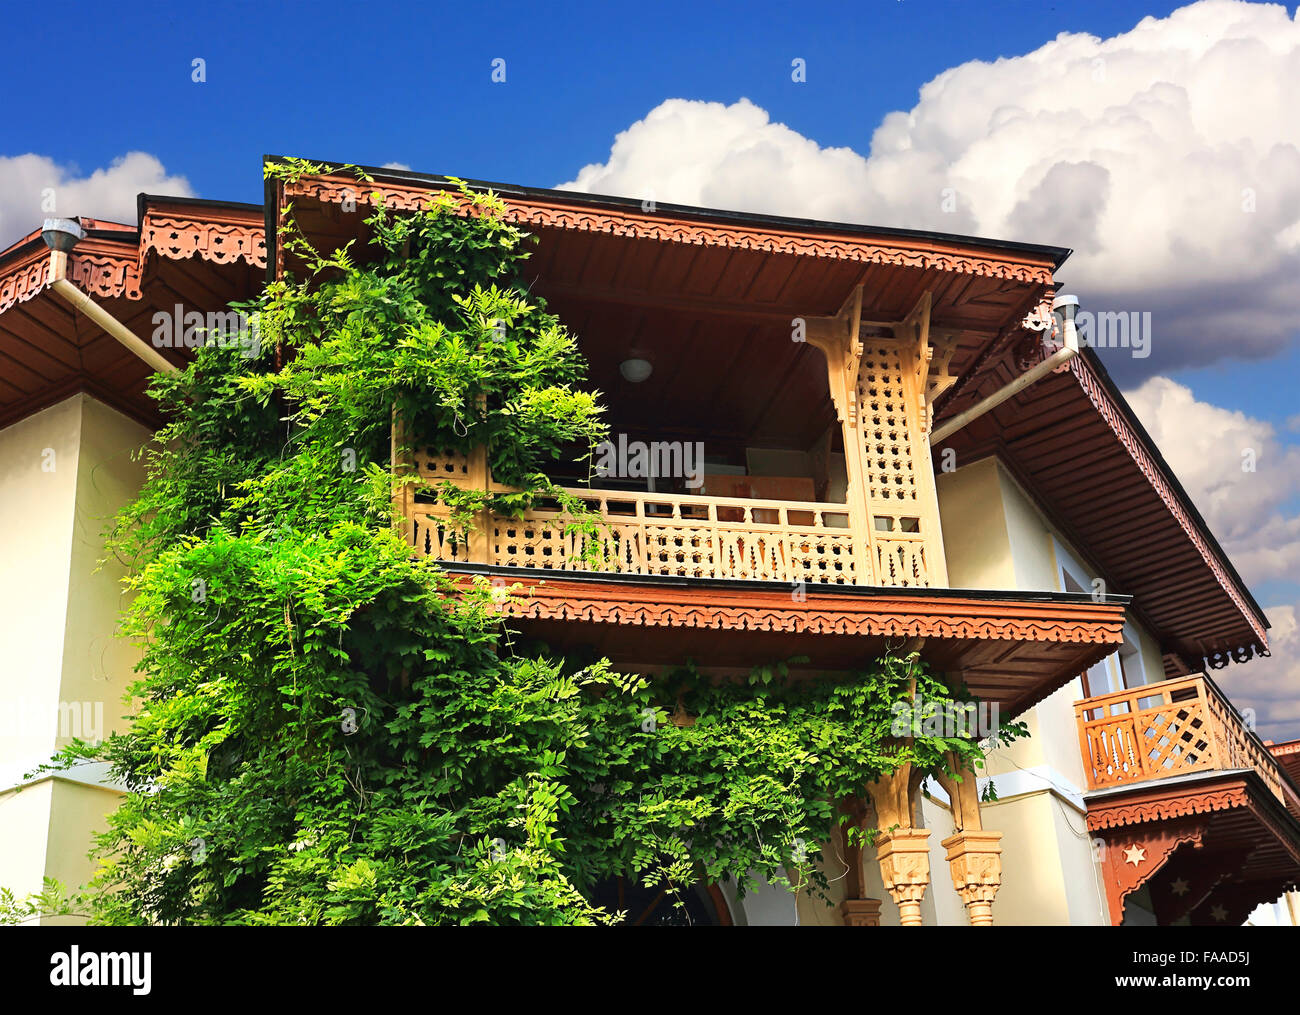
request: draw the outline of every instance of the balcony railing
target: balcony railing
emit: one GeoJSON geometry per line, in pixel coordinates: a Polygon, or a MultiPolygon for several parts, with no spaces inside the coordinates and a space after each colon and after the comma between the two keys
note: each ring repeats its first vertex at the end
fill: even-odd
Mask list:
{"type": "Polygon", "coordinates": [[[1099,789],[1204,771],[1254,769],[1272,793],[1294,813],[1300,813],[1300,798],[1269,751],[1246,725],[1237,710],[1204,675],[1194,675],[1085,699],[1075,704],[1082,753],[1089,789],[1099,789]]]}
{"type": "MultiPolygon", "coordinates": [[[[847,504],[566,488],[565,493],[583,501],[599,518],[595,535],[575,531],[558,503],[542,499],[519,518],[481,514],[471,532],[458,532],[450,523],[448,506],[410,497],[398,508],[407,520],[407,537],[417,551],[440,560],[517,567],[639,575],[910,587],[931,586],[933,548],[905,505],[894,512],[873,508],[873,527],[854,526],[847,504]]],[[[426,483],[475,484],[476,464],[463,456],[429,453],[416,456],[415,469],[426,483]]],[[[486,477],[480,465],[478,478],[488,489],[509,492],[486,477]]]]}

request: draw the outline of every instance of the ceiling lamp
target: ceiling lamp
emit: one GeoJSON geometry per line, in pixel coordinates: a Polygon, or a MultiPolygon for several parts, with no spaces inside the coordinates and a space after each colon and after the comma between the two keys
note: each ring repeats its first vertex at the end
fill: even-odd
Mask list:
{"type": "Polygon", "coordinates": [[[646,359],[638,357],[632,357],[621,362],[619,369],[622,377],[630,383],[637,384],[644,382],[651,374],[654,366],[646,359]]]}

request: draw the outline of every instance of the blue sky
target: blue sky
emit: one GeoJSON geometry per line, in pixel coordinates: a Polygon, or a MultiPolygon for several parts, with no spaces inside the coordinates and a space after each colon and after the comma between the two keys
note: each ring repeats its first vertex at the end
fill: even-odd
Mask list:
{"type": "Polygon", "coordinates": [[[870,0],[836,6],[838,15],[810,17],[808,5],[771,2],[728,4],[670,2],[658,5],[498,3],[494,4],[353,3],[125,3],[57,19],[39,5],[19,5],[5,15],[11,38],[25,41],[8,52],[0,72],[7,93],[26,96],[27,120],[3,148],[32,151],[90,170],[132,149],[155,153],[171,171],[184,173],[201,196],[260,202],[259,159],[263,153],[296,154],[372,165],[398,160],[420,170],[545,187],[572,177],[582,165],[603,159],[615,134],[670,96],[730,102],[744,96],[820,144],[865,150],[883,113],[912,106],[919,86],[942,70],[971,59],[989,60],[1033,49],[1063,29],[1106,35],[1131,28],[1144,14],[1166,15],[1177,4],[988,2],[870,0]],[[810,61],[806,87],[790,82],[790,61],[798,55],[810,61]],[[491,83],[491,59],[507,59],[507,83],[491,83]],[[191,59],[207,62],[207,82],[191,83],[191,59]],[[64,72],[51,75],[50,47],[59,55],[64,72]],[[72,117],[35,115],[39,109],[68,111],[72,117]]]}
{"type": "Polygon", "coordinates": [[[1300,25],[1289,7],[1206,0],[1185,8],[1173,3],[870,0],[857,4],[536,4],[123,4],[61,14],[30,4],[6,12],[12,45],[0,69],[0,83],[25,115],[0,143],[0,246],[39,224],[39,189],[57,185],[61,211],[132,220],[137,190],[260,202],[263,153],[298,155],[539,186],[570,182],[583,189],[689,203],[1059,243],[1076,249],[1061,278],[1097,309],[1151,310],[1156,328],[1149,360],[1110,351],[1102,356],[1274,622],[1275,660],[1250,666],[1251,686],[1227,682],[1300,732],[1300,398],[1300,117],[1293,106],[1300,65],[1300,25]],[[1258,451],[1258,472],[1242,473],[1243,450],[1258,451]],[[950,186],[960,199],[940,215],[938,195],[950,186]],[[806,82],[790,79],[794,58],[806,60],[806,82]],[[506,82],[490,79],[496,58],[506,60],[506,82]],[[203,59],[206,81],[192,81],[194,59],[203,59]]]}

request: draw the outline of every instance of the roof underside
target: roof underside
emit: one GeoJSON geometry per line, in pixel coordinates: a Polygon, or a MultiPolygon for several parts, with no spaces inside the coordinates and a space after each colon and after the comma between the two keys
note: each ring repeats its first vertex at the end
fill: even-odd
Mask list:
{"type": "MultiPolygon", "coordinates": [[[[262,210],[257,206],[199,205],[194,202],[162,199],[143,207],[140,227],[83,219],[88,235],[68,257],[68,278],[146,342],[151,342],[157,310],[173,315],[178,304],[186,311],[220,311],[231,301],[247,299],[260,289],[265,265],[262,210]]],[[[50,254],[36,232],[0,255],[0,428],[83,390],[149,426],[160,423],[155,403],[143,393],[151,368],[95,324],[73,310],[46,287],[50,254]]],[[[161,349],[174,362],[184,362],[190,354],[184,349],[161,349]]]]}
{"type": "MultiPolygon", "coordinates": [[[[1108,590],[1133,595],[1137,611],[1162,640],[1161,651],[1183,657],[1183,671],[1224,666],[1230,657],[1242,662],[1267,646],[1267,620],[1212,535],[1093,354],[1087,349],[1067,369],[1048,376],[950,437],[941,447],[952,447],[963,464],[996,454],[1103,579],[1108,590]]],[[[944,406],[940,416],[951,415],[1001,386],[1025,368],[1012,349],[978,380],[944,406]]]]}

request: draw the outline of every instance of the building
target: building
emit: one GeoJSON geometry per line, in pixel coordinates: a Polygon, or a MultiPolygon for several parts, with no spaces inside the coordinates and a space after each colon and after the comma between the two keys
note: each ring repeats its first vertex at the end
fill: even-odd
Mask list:
{"type": "MultiPolygon", "coordinates": [[[[1033,736],[995,753],[989,772],[998,800],[981,804],[975,778],[942,786],[901,773],[868,789],[861,818],[897,828],[866,858],[833,835],[825,850],[838,894],[831,907],[772,887],[739,901],[722,885],[700,894],[699,918],[723,923],[888,924],[1240,923],[1300,880],[1300,807],[1294,745],[1264,745],[1207,674],[1267,650],[1267,620],[1094,354],[1076,340],[1073,303],[1053,279],[1068,249],[677,207],[496,185],[513,220],[539,238],[526,270],[533,288],[579,337],[616,438],[602,476],[554,475],[604,516],[597,568],[582,563],[544,504],[519,520],[481,515],[468,543],[448,538],[444,507],[406,492],[393,505],[412,548],[463,574],[488,574],[525,590],[507,605],[517,626],[558,646],[591,646],[622,668],[653,670],[691,657],[706,672],[742,671],[769,659],[807,656],[817,672],[847,671],[888,647],[909,647],[1007,718],[1024,717],[1033,736]]],[[[30,891],[44,874],[78,884],[89,870],[81,855],[114,790],[93,770],[24,779],[20,770],[75,733],[64,720],[104,709],[104,733],[115,727],[131,649],[111,640],[119,574],[92,571],[99,522],[127,499],[140,480],[129,454],[158,422],[141,390],[149,371],[183,361],[184,348],[155,348],[153,313],[219,313],[286,266],[274,238],[285,206],[320,248],[361,237],[376,193],[392,208],[417,209],[447,179],[376,169],[372,185],[337,167],[292,180],[268,179],[264,207],[141,196],[136,227],[82,220],[86,235],[61,259],[34,233],[0,255],[0,449],[9,583],[3,694],[31,694],[33,721],[3,745],[0,814],[10,833],[0,847],[0,884],[30,891]]],[[[418,447],[394,467],[480,487],[492,483],[483,454],[450,455],[418,447]]]]}

